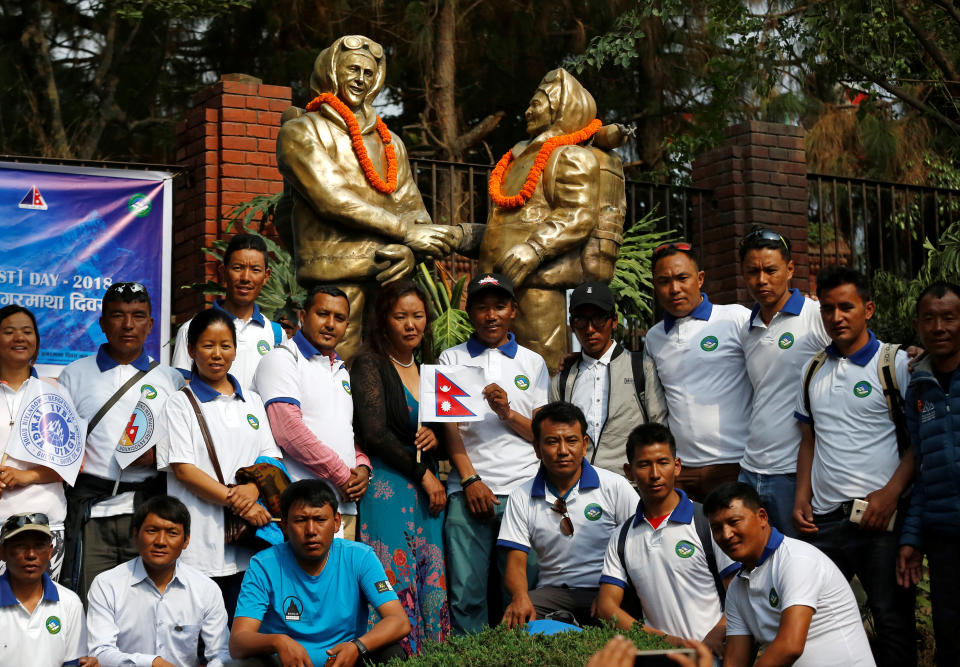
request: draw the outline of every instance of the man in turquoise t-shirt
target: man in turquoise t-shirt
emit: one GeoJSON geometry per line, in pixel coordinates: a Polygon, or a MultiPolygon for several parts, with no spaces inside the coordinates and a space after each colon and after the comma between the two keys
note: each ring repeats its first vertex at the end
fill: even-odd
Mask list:
{"type": "Polygon", "coordinates": [[[235,658],[276,655],[282,665],[312,664],[351,667],[363,658],[374,661],[389,657],[391,647],[411,631],[408,619],[375,553],[366,545],[334,538],[341,521],[336,498],[326,484],[318,480],[302,480],[289,486],[281,496],[281,524],[288,541],[264,551],[253,558],[243,580],[230,639],[230,653],[235,658]],[[370,631],[366,631],[368,600],[377,610],[382,618],[370,631]]]}

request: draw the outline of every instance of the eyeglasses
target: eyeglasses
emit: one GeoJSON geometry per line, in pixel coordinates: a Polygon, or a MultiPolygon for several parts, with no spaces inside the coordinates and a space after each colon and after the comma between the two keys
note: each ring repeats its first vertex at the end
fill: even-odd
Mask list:
{"type": "Polygon", "coordinates": [[[106,294],[111,295],[138,294],[147,292],[147,288],[142,283],[136,282],[117,282],[119,283],[114,283],[107,289],[106,294]]]}
{"type": "Polygon", "coordinates": [[[608,313],[591,317],[581,316],[571,316],[570,320],[571,326],[575,329],[585,329],[588,324],[592,324],[593,328],[598,330],[607,324],[612,319],[613,315],[608,313]]]}
{"type": "Polygon", "coordinates": [[[692,256],[693,252],[692,246],[689,242],[668,242],[655,247],[652,253],[652,260],[655,262],[669,250],[673,249],[687,254],[692,256]]]}
{"type": "Polygon", "coordinates": [[[562,515],[560,526],[561,533],[566,536],[572,536],[574,532],[574,527],[571,519],[568,514],[565,500],[561,498],[557,498],[551,508],[555,512],[562,515]]]}
{"type": "Polygon", "coordinates": [[[740,244],[741,250],[749,243],[761,240],[782,244],[788,252],[791,248],[789,240],[774,230],[766,228],[757,228],[748,233],[743,239],[740,244]]]}
{"type": "Polygon", "coordinates": [[[47,515],[43,513],[30,513],[32,514],[17,515],[9,517],[4,523],[2,529],[2,534],[6,534],[13,531],[21,528],[27,525],[44,525],[49,527],[49,520],[47,515]]]}

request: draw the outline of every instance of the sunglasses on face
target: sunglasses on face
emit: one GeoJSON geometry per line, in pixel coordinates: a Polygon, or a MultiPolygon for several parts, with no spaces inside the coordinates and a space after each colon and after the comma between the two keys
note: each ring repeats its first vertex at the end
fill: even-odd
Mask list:
{"type": "Polygon", "coordinates": [[[591,317],[583,316],[571,316],[570,320],[571,326],[575,329],[585,329],[588,324],[592,324],[593,328],[598,330],[607,324],[612,318],[612,314],[604,314],[591,317]]]}
{"type": "Polygon", "coordinates": [[[566,536],[572,536],[574,532],[574,527],[571,519],[568,514],[565,500],[561,498],[557,498],[551,508],[555,512],[562,515],[560,526],[561,533],[566,536]]]}
{"type": "Polygon", "coordinates": [[[741,248],[751,242],[758,240],[770,241],[776,243],[782,244],[784,248],[789,251],[791,247],[789,241],[779,233],[771,229],[765,228],[759,228],[748,233],[743,239],[740,244],[741,248]]]}

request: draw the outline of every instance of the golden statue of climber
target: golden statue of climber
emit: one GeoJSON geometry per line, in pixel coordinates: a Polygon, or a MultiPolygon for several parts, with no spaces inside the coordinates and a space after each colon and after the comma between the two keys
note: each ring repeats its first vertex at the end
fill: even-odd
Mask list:
{"type": "Polygon", "coordinates": [[[526,130],[531,139],[517,143],[498,164],[490,178],[490,194],[495,206],[488,217],[480,247],[480,271],[498,271],[513,280],[521,310],[514,327],[517,340],[542,355],[553,373],[566,351],[565,291],[587,280],[608,282],[612,277],[620,246],[626,205],[622,160],[607,150],[621,144],[626,134],[622,126],[601,126],[593,96],[563,68],[546,73],[525,112],[526,130]]]}
{"type": "Polygon", "coordinates": [[[292,192],[292,214],[289,228],[282,219],[280,231],[295,259],[300,284],[327,283],[341,287],[348,295],[352,317],[345,338],[337,350],[345,358],[351,357],[360,344],[363,315],[377,286],[409,274],[414,266],[414,254],[436,258],[449,253],[463,234],[460,228],[431,224],[412,174],[403,142],[386,128],[371,105],[383,87],[386,69],[384,48],[364,36],[343,36],[318,55],[309,84],[317,96],[304,110],[292,107],[285,112],[277,141],[278,166],[292,192]]]}

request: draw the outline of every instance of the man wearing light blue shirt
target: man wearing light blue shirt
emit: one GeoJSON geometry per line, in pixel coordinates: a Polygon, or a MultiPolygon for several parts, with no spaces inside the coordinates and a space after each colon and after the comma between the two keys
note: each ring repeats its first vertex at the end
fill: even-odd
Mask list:
{"type": "Polygon", "coordinates": [[[190,514],[182,502],[170,496],[157,496],[140,505],[133,518],[133,538],[141,556],[98,575],[94,580],[88,595],[87,627],[89,651],[105,667],[194,667],[199,664],[198,640],[202,638],[206,663],[209,667],[219,667],[229,658],[227,616],[221,591],[210,578],[177,559],[189,543],[190,514]]]}

